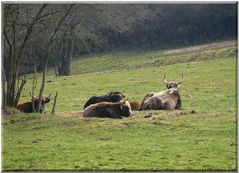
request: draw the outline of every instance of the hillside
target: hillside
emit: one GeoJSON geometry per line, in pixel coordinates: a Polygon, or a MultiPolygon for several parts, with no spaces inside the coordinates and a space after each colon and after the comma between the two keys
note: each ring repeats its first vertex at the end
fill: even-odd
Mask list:
{"type": "Polygon", "coordinates": [[[225,42],[220,42],[195,46],[176,49],[169,49],[164,48],[164,50],[147,50],[149,51],[144,50],[134,49],[126,51],[121,51],[109,53],[104,55],[100,55],[80,57],[79,59],[74,61],[72,65],[72,74],[79,74],[97,72],[104,72],[115,71],[125,69],[129,70],[133,69],[156,66],[154,67],[169,65],[173,63],[179,63],[197,61],[209,60],[223,58],[228,53],[233,53],[236,45],[236,41],[223,41],[225,42]]]}
{"type": "MultiPolygon", "coordinates": [[[[143,53],[141,52],[119,52],[115,54],[108,54],[98,57],[96,56],[83,58],[73,62],[72,72],[74,75],[66,77],[55,77],[52,71],[48,74],[47,81],[47,85],[44,93],[47,95],[58,90],[59,94],[57,108],[57,112],[68,111],[76,111],[81,110],[87,99],[93,95],[101,95],[111,91],[125,91],[128,98],[131,100],[141,101],[147,92],[152,91],[158,91],[164,89],[165,87],[163,83],[163,75],[166,71],[169,80],[177,80],[181,78],[180,73],[184,73],[185,81],[182,87],[187,88],[193,84],[198,87],[204,87],[195,83],[200,81],[203,85],[205,79],[203,73],[210,73],[214,74],[212,66],[218,67],[219,62],[231,63],[235,64],[236,50],[235,41],[230,41],[213,44],[200,46],[202,49],[195,51],[195,47],[191,47],[192,52],[188,52],[188,47],[185,53],[173,50],[161,51],[152,51],[143,53]],[[120,61],[122,65],[118,65],[120,61]],[[207,69],[211,71],[206,72],[207,69]],[[172,52],[169,54],[166,52],[172,52]]],[[[29,92],[32,84],[31,80],[32,76],[29,76],[29,79],[23,92],[20,101],[21,102],[29,100],[29,92]]],[[[52,103],[50,103],[46,110],[48,111],[51,109],[52,103]]],[[[39,84],[41,79],[41,74],[38,74],[39,84]]],[[[181,92],[186,92],[183,88],[181,92]]]]}
{"type": "MultiPolygon", "coordinates": [[[[234,41],[230,41],[196,47],[173,50],[118,52],[110,54],[80,58],[72,63],[72,76],[64,77],[54,77],[51,70],[47,77],[46,94],[57,91],[59,92],[56,110],[58,115],[41,114],[24,114],[14,110],[14,114],[3,118],[3,170],[122,170],[137,171],[149,170],[168,171],[172,170],[183,171],[235,171],[237,162],[236,119],[236,72],[237,48],[234,41]],[[167,73],[168,80],[179,80],[182,72],[186,78],[179,90],[183,101],[183,110],[165,111],[136,111],[132,117],[121,119],[97,118],[83,118],[81,114],[84,104],[91,95],[102,95],[109,91],[125,91],[128,100],[141,101],[148,92],[164,90],[163,73],[167,73]]],[[[28,76],[28,81],[19,102],[29,100],[29,92],[31,88],[31,76],[28,76]]],[[[46,107],[47,114],[51,111],[52,101],[46,107]]]]}

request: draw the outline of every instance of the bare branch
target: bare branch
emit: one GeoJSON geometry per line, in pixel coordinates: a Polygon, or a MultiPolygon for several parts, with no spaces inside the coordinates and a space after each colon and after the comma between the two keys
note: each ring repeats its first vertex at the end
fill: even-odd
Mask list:
{"type": "Polygon", "coordinates": [[[89,53],[92,55],[92,53],[85,42],[83,38],[81,38],[81,36],[77,33],[74,31],[73,32],[77,37],[78,35],[78,37],[81,41],[89,53]]]}
{"type": "Polygon", "coordinates": [[[47,4],[43,4],[39,10],[31,24],[28,26],[27,31],[25,35],[24,41],[23,42],[20,48],[19,53],[19,57],[21,57],[23,49],[24,48],[26,43],[29,38],[32,31],[33,27],[39,19],[40,14],[42,13],[45,8],[46,8],[47,4]]]}

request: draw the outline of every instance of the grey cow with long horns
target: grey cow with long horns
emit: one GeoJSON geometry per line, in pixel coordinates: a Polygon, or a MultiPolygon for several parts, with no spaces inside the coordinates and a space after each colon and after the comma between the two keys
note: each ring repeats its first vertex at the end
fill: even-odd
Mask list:
{"type": "Polygon", "coordinates": [[[159,92],[151,92],[146,95],[143,100],[141,106],[140,110],[163,110],[180,109],[182,108],[182,104],[181,97],[179,93],[179,89],[180,85],[184,80],[184,77],[182,73],[182,78],[180,81],[176,82],[167,82],[166,78],[166,74],[164,74],[164,82],[166,85],[167,90],[159,92]]]}

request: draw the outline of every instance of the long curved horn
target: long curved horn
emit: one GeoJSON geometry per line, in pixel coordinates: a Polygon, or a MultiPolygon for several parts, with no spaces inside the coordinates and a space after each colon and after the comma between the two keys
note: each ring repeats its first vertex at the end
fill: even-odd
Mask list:
{"type": "Polygon", "coordinates": [[[183,72],[182,74],[181,72],[182,77],[181,81],[177,82],[177,84],[181,84],[184,80],[183,72]]]}
{"type": "Polygon", "coordinates": [[[167,80],[166,79],[166,73],[164,73],[164,83],[167,84],[168,84],[167,80]]]}
{"type": "Polygon", "coordinates": [[[52,94],[51,92],[47,97],[50,98],[52,94]]]}

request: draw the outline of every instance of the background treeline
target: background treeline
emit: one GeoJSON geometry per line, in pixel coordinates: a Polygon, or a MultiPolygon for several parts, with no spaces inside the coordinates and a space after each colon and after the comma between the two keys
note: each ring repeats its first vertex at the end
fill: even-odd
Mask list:
{"type": "Polygon", "coordinates": [[[237,30],[237,16],[236,5],[209,5],[191,5],[179,4],[177,5],[149,5],[148,8],[150,8],[152,13],[154,14],[152,18],[148,18],[144,20],[139,24],[135,25],[131,30],[123,33],[113,33],[107,38],[108,43],[114,47],[124,47],[135,46],[135,47],[164,45],[166,46],[170,44],[180,44],[184,43],[189,44],[197,44],[219,40],[223,39],[236,38],[237,30]]]}
{"type": "Polygon", "coordinates": [[[22,89],[26,83],[26,78],[21,76],[34,71],[43,72],[41,88],[39,92],[39,96],[43,94],[45,83],[46,72],[50,66],[55,69],[56,76],[70,75],[71,65],[72,58],[87,54],[92,54],[110,51],[115,49],[153,47],[157,47],[178,44],[197,44],[219,40],[236,38],[237,34],[237,4],[205,4],[207,5],[194,4],[190,5],[182,4],[175,5],[171,4],[51,4],[17,4],[3,3],[3,48],[2,77],[3,101],[9,106],[15,106],[18,102],[22,89]]]}

